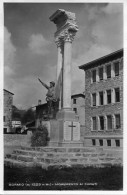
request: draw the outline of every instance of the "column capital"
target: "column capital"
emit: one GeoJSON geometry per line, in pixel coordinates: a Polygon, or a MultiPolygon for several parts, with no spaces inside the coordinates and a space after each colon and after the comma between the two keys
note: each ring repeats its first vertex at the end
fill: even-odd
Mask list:
{"type": "Polygon", "coordinates": [[[78,31],[78,29],[77,25],[68,24],[70,25],[68,26],[67,26],[61,29],[61,31],[57,31],[55,34],[55,41],[58,46],[65,44],[64,43],[64,42],[68,42],[72,43],[72,41],[73,41],[77,31],[78,31]]]}
{"type": "Polygon", "coordinates": [[[64,34],[65,32],[64,37],[64,42],[68,42],[72,43],[74,39],[74,37],[76,34],[76,32],[75,31],[71,31],[65,30],[64,34]]]}
{"type": "Polygon", "coordinates": [[[58,36],[56,37],[55,38],[55,42],[57,46],[57,47],[61,47],[63,44],[63,37],[59,36],[58,36]]]}

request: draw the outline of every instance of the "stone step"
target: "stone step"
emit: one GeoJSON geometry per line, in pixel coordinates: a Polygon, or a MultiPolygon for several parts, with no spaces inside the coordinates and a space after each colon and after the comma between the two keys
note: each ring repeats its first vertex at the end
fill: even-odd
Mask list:
{"type": "Polygon", "coordinates": [[[120,157],[119,159],[113,158],[102,158],[100,159],[95,157],[85,158],[82,157],[78,158],[50,158],[44,157],[46,158],[36,157],[32,157],[24,155],[18,155],[14,154],[11,156],[7,156],[10,158],[5,158],[5,164],[6,166],[17,167],[27,167],[40,166],[47,169],[49,167],[54,165],[55,166],[59,165],[64,166],[66,166],[81,165],[84,167],[91,166],[100,167],[100,166],[104,167],[114,165],[121,165],[122,167],[122,160],[120,157]]]}
{"type": "Polygon", "coordinates": [[[34,165],[34,163],[32,162],[25,162],[12,159],[8,158],[10,159],[6,158],[4,160],[4,165],[10,167],[33,167],[34,165]]]}
{"type": "Polygon", "coordinates": [[[26,162],[19,160],[10,159],[6,159],[4,160],[5,166],[16,167],[33,167],[37,166],[38,167],[42,167],[43,169],[47,169],[51,167],[55,168],[70,167],[79,167],[77,166],[84,167],[107,167],[115,165],[115,166],[119,166],[121,165],[122,167],[122,162],[120,161],[118,162],[117,160],[111,161],[107,161],[109,162],[105,161],[106,160],[100,162],[100,161],[96,159],[96,160],[91,159],[90,161],[72,161],[72,159],[68,160],[67,158],[66,162],[60,161],[53,161],[49,163],[48,164],[46,160],[45,162],[40,161],[26,162]]]}
{"type": "Polygon", "coordinates": [[[37,156],[42,156],[46,153],[37,151],[33,150],[35,151],[29,150],[15,149],[13,152],[13,154],[15,154],[19,155],[20,154],[24,155],[37,156]]]}
{"type": "Polygon", "coordinates": [[[86,148],[82,147],[77,147],[79,148],[73,147],[52,147],[54,148],[50,147],[29,147],[21,146],[21,149],[24,150],[41,151],[39,152],[69,152],[67,153],[74,152],[90,152],[101,151],[104,149],[100,148],[90,147],[84,147],[86,148]]]}
{"type": "Polygon", "coordinates": [[[91,155],[86,157],[80,156],[81,157],[71,156],[65,157],[64,155],[64,157],[60,155],[56,157],[40,156],[33,156],[18,154],[10,154],[12,155],[7,155],[6,159],[7,158],[15,160],[18,160],[26,162],[41,162],[50,164],[51,163],[56,163],[73,162],[81,163],[92,162],[96,162],[100,161],[101,162],[105,161],[107,162],[111,161],[110,162],[118,159],[118,160],[122,162],[122,158],[109,157],[105,156],[102,157],[98,156],[93,156],[91,155]]]}
{"type": "Polygon", "coordinates": [[[18,149],[15,149],[12,154],[6,155],[5,161],[5,165],[13,166],[18,167],[23,167],[31,166],[29,167],[36,166],[40,166],[47,169],[46,167],[55,166],[77,166],[75,165],[82,166],[86,166],[84,167],[91,166],[101,166],[103,167],[111,165],[122,165],[122,153],[115,151],[116,152],[109,150],[104,151],[102,148],[85,147],[77,147],[79,148],[71,147],[66,148],[56,147],[52,148],[48,147],[28,147],[22,146],[18,149]]]}
{"type": "Polygon", "coordinates": [[[73,151],[73,153],[61,152],[41,152],[37,151],[27,150],[15,149],[17,150],[14,150],[13,154],[21,155],[25,155],[35,157],[33,156],[42,157],[46,157],[57,158],[61,157],[64,158],[62,157],[68,158],[73,157],[77,158],[82,157],[100,157],[98,156],[102,157],[106,156],[106,154],[101,152],[101,153],[80,152],[76,153],[78,152],[74,153],[73,151]]]}
{"type": "Polygon", "coordinates": [[[117,157],[116,153],[108,153],[100,152],[99,154],[99,150],[97,153],[93,152],[95,153],[89,152],[78,152],[74,153],[70,152],[71,153],[67,152],[45,152],[33,150],[16,149],[15,151],[14,149],[13,155],[14,153],[14,157],[12,155],[12,158],[16,158],[15,157],[15,155],[19,155],[24,156],[22,155],[29,156],[30,159],[34,158],[32,157],[48,158],[48,157],[53,159],[54,158],[88,158],[92,157],[99,158],[101,160],[102,158],[102,160],[106,158],[108,159],[112,158],[117,157]]]}

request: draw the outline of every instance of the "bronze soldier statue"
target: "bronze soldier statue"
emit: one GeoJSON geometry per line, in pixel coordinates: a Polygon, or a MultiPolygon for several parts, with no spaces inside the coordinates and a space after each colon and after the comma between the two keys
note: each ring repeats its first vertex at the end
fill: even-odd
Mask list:
{"type": "Polygon", "coordinates": [[[57,98],[55,96],[55,82],[53,81],[50,82],[50,86],[49,86],[43,82],[38,78],[38,79],[40,82],[48,91],[46,95],[46,99],[48,106],[48,115],[51,114],[52,108],[54,112],[56,112],[57,104],[57,98]]]}

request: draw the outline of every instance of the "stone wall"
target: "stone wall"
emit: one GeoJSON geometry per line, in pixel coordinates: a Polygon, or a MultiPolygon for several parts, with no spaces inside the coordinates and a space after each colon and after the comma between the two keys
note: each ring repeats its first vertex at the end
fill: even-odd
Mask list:
{"type": "Polygon", "coordinates": [[[26,146],[30,146],[31,142],[30,143],[31,137],[31,135],[27,135],[17,134],[4,134],[4,145],[7,146],[23,146],[21,145],[26,146]]]}
{"type": "Polygon", "coordinates": [[[12,124],[12,109],[13,99],[13,95],[7,91],[5,89],[4,91],[4,116],[5,120],[4,124],[4,128],[7,128],[7,132],[11,132],[12,124]]]}
{"type": "Polygon", "coordinates": [[[20,148],[22,146],[30,146],[31,144],[31,135],[27,135],[15,134],[4,134],[4,155],[7,156],[5,155],[10,154],[12,153],[14,149],[20,148]]]}

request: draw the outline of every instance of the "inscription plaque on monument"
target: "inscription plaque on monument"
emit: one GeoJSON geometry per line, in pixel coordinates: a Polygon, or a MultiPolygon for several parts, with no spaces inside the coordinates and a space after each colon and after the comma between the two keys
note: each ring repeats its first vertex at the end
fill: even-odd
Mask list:
{"type": "Polygon", "coordinates": [[[79,141],[80,139],[80,123],[78,122],[73,122],[73,141],[79,141]]]}
{"type": "Polygon", "coordinates": [[[64,141],[71,141],[71,128],[69,126],[71,125],[71,121],[65,121],[64,124],[64,141]]]}
{"type": "Polygon", "coordinates": [[[65,121],[64,124],[64,140],[67,141],[79,141],[80,139],[80,123],[79,122],[71,121],[65,121]]]}

